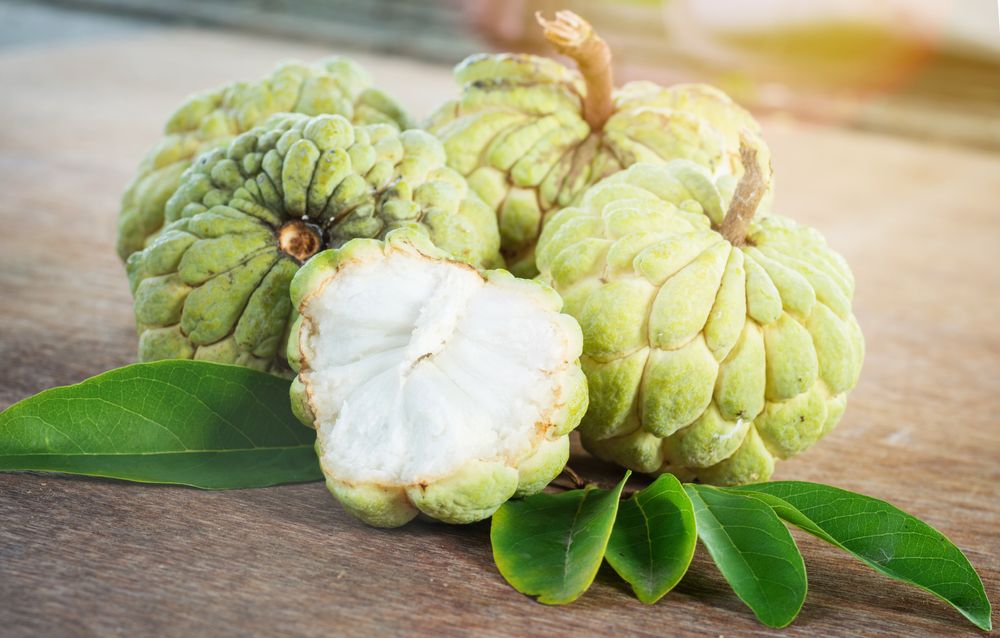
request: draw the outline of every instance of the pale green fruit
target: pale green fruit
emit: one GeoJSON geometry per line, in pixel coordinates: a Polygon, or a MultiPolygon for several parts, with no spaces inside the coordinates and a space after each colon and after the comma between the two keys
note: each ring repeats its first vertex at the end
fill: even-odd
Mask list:
{"type": "Polygon", "coordinates": [[[371,87],[371,79],[365,71],[348,58],[334,57],[311,64],[289,62],[281,65],[269,75],[254,82],[237,82],[191,96],[174,112],[165,125],[164,136],[145,156],[123,195],[118,222],[117,251],[122,260],[147,245],[164,224],[164,209],[167,201],[176,189],[181,175],[200,152],[227,145],[233,137],[263,123],[269,117],[280,112],[293,112],[308,115],[333,114],[342,115],[356,124],[388,124],[399,129],[409,128],[409,118],[391,97],[371,87]]]}
{"type": "Polygon", "coordinates": [[[569,454],[569,436],[586,410],[588,397],[585,377],[578,363],[583,339],[577,321],[559,312],[562,300],[548,287],[501,270],[480,271],[451,259],[417,231],[403,229],[390,232],[384,241],[357,238],[339,249],[319,253],[293,279],[290,298],[300,314],[289,337],[288,359],[298,374],[291,388],[292,409],[304,423],[317,429],[317,453],[330,491],[347,511],[374,526],[393,527],[405,524],[419,513],[448,523],[467,523],[487,518],[510,497],[538,492],[562,471],[569,454]]]}
{"type": "Polygon", "coordinates": [[[596,455],[644,473],[670,472],[711,483],[736,484],[766,480],[772,473],[775,458],[787,458],[806,449],[836,425],[860,373],[864,348],[861,332],[851,310],[854,280],[846,263],[815,230],[776,215],[750,221],[746,245],[736,246],[718,232],[724,218],[723,199],[709,171],[687,160],[678,160],[665,164],[638,164],[589,188],[579,204],[554,213],[539,239],[537,261],[542,275],[565,299],[566,311],[578,319],[584,334],[583,366],[590,384],[590,407],[580,427],[583,444],[596,455]]]}
{"type": "Polygon", "coordinates": [[[288,293],[290,282],[301,263],[323,248],[336,247],[355,237],[382,237],[395,228],[413,228],[460,260],[485,268],[501,262],[495,216],[468,188],[462,177],[446,166],[444,152],[438,139],[418,129],[401,132],[386,124],[355,126],[341,116],[280,114],[261,126],[234,138],[228,145],[204,153],[187,169],[165,208],[166,225],[147,247],[131,255],[126,263],[134,299],[141,362],[172,358],[206,359],[288,374],[284,351],[292,308],[288,293]]]}
{"type": "MultiPolygon", "coordinates": [[[[664,87],[648,82],[630,82],[608,96],[607,114],[602,122],[587,114],[588,93],[602,78],[586,77],[553,60],[530,55],[505,54],[493,55],[480,54],[468,58],[455,68],[455,78],[461,89],[460,96],[442,105],[427,121],[426,128],[443,140],[451,166],[465,176],[474,190],[496,211],[502,238],[502,251],[512,272],[526,277],[535,275],[534,252],[536,241],[551,212],[576,202],[583,191],[603,178],[637,162],[689,159],[704,167],[725,192],[731,191],[742,171],[738,154],[740,130],[760,130],[752,116],[721,91],[707,85],[687,84],[664,87]]],[[[571,27],[585,30],[581,39],[597,37],[579,18],[571,27]]],[[[579,54],[554,39],[561,52],[574,58],[579,54]]]]}

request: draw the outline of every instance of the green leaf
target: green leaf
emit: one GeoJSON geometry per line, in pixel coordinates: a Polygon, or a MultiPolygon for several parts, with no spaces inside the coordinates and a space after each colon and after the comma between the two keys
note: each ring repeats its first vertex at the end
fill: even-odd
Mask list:
{"type": "Polygon", "coordinates": [[[737,595],[754,613],[761,622],[772,627],[782,627],[794,620],[803,605],[807,589],[806,571],[801,555],[788,530],[768,504],[756,497],[706,486],[686,484],[685,488],[694,506],[698,535],[716,564],[737,595]]]}
{"type": "Polygon", "coordinates": [[[76,385],[50,389],[15,404],[0,414],[0,471],[28,470],[70,473],[150,483],[174,483],[209,489],[250,488],[323,479],[313,449],[315,432],[301,425],[289,410],[289,381],[242,367],[196,361],[180,360],[130,365],[101,374],[76,385]]]}
{"type": "Polygon", "coordinates": [[[753,493],[770,504],[780,517],[802,529],[852,554],[877,571],[930,592],[953,606],[976,626],[987,631],[991,630],[991,607],[980,578],[968,560],[957,547],[942,534],[922,521],[883,501],[829,486],[809,482],[783,481],[728,489],[732,492],[753,493]]]}
{"type": "Polygon", "coordinates": [[[503,577],[519,592],[538,597],[538,601],[547,604],[565,604],[573,601],[589,588],[602,562],[618,509],[619,499],[630,472],[611,491],[591,487],[557,494],[540,493],[520,500],[508,501],[493,516],[491,535],[494,559],[503,577]]]}
{"type": "Polygon", "coordinates": [[[663,474],[651,485],[620,504],[605,557],[614,570],[631,585],[639,600],[648,604],[656,602],[676,585],[687,571],[694,553],[697,537],[693,506],[681,483],[671,474],[663,474]]]}

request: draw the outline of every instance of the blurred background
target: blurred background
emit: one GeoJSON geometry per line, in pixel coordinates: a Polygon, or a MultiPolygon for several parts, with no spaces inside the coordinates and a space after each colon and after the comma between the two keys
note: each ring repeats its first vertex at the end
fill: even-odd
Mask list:
{"type": "MultiPolygon", "coordinates": [[[[344,50],[402,57],[435,65],[452,65],[471,53],[490,49],[550,53],[533,19],[534,12],[569,8],[589,19],[613,47],[618,81],[640,78],[666,82],[693,80],[715,83],[761,114],[788,114],[802,119],[990,149],[1000,149],[1000,23],[996,0],[555,0],[20,0],[0,0],[0,46],[5,49],[136,35],[142,30],[195,28],[258,35],[344,50]]],[[[270,66],[253,71],[252,78],[267,71],[270,66]]]]}

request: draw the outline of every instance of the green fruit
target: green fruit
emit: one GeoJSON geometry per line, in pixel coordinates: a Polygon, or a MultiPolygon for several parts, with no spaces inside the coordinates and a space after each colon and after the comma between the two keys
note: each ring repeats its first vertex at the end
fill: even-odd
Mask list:
{"type": "Polygon", "coordinates": [[[725,193],[731,190],[742,171],[739,162],[739,136],[742,129],[760,130],[750,114],[717,89],[705,85],[687,84],[665,87],[648,82],[631,82],[611,92],[610,53],[588,24],[569,12],[559,12],[556,22],[542,22],[547,36],[561,52],[577,60],[583,75],[550,59],[523,54],[474,55],[455,67],[455,79],[462,88],[460,96],[438,108],[425,127],[444,142],[451,166],[468,178],[471,187],[496,211],[501,231],[502,250],[512,271],[525,277],[536,274],[533,249],[550,212],[576,202],[585,188],[635,162],[689,159],[706,168],[725,193]]]}
{"type": "Polygon", "coordinates": [[[642,473],[670,472],[711,483],[736,484],[767,480],[777,458],[785,459],[804,450],[836,426],[861,370],[864,347],[861,332],[851,310],[854,279],[844,259],[828,248],[820,233],[777,215],[751,220],[745,230],[732,235],[726,226],[738,218],[749,219],[764,189],[743,187],[760,172],[755,168],[741,181],[729,213],[723,216],[723,197],[708,170],[684,159],[664,164],[638,164],[591,187],[578,205],[566,208],[551,216],[538,243],[537,262],[542,275],[565,299],[566,311],[578,319],[584,334],[583,367],[590,383],[590,407],[580,427],[583,445],[594,454],[642,473]]]}
{"type": "Polygon", "coordinates": [[[354,237],[382,237],[395,228],[412,228],[461,261],[486,268],[501,263],[495,218],[455,171],[447,167],[440,141],[420,130],[399,131],[389,124],[354,126],[342,116],[281,114],[270,119],[267,124],[236,137],[228,145],[204,153],[187,169],[165,207],[166,227],[143,249],[131,255],[126,264],[135,302],[140,362],[171,358],[192,358],[239,364],[276,373],[288,373],[283,350],[292,308],[288,295],[289,283],[301,264],[323,248],[338,247],[354,237]]]}
{"type": "Polygon", "coordinates": [[[166,125],[164,138],[146,154],[122,198],[118,227],[117,251],[122,260],[144,247],[163,225],[165,204],[176,189],[180,176],[201,152],[227,145],[233,137],[263,123],[271,115],[283,112],[294,112],[308,115],[339,114],[357,124],[389,124],[400,129],[408,128],[408,117],[394,101],[379,90],[370,87],[371,81],[366,72],[347,58],[333,57],[311,65],[295,62],[282,64],[268,76],[254,82],[238,82],[192,96],[171,116],[166,125]]]}
{"type": "Polygon", "coordinates": [[[385,240],[358,239],[316,256],[295,275],[290,294],[299,315],[288,342],[288,360],[299,374],[291,388],[292,409],[304,423],[318,430],[316,447],[329,489],[347,511],[373,526],[392,527],[403,525],[419,513],[448,523],[467,523],[487,518],[510,497],[538,492],[562,471],[569,454],[569,435],[587,408],[586,380],[578,364],[583,340],[577,322],[560,311],[561,300],[548,286],[514,277],[504,270],[479,271],[451,259],[414,229],[399,229],[388,234],[385,240]]]}

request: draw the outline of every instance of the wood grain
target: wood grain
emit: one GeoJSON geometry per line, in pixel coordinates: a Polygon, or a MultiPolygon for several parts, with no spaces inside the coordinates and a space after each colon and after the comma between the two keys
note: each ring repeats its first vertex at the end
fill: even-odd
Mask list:
{"type": "MultiPolygon", "coordinates": [[[[591,590],[572,606],[542,607],[508,588],[492,564],[486,523],[462,528],[419,523],[391,532],[369,529],[344,514],[318,484],[220,493],[50,476],[0,474],[0,631],[4,636],[211,635],[575,635],[973,635],[977,632],[942,602],[877,575],[799,533],[810,576],[810,592],[801,618],[783,633],[765,629],[735,597],[702,552],[677,590],[655,606],[643,606],[605,567],[591,590]]],[[[779,209],[821,229],[854,267],[858,285],[855,307],[869,344],[863,376],[840,427],[814,449],[778,467],[777,477],[822,481],[890,500],[939,528],[969,554],[994,602],[1000,601],[1000,330],[996,257],[1000,231],[1000,157],[773,119],[764,124],[775,156],[779,209]]],[[[231,78],[258,76],[284,57],[320,57],[321,49],[188,30],[145,33],[110,41],[4,52],[0,59],[0,377],[0,407],[53,385],[71,383],[134,359],[135,338],[125,277],[112,249],[118,194],[171,107],[187,93],[231,78]]],[[[381,82],[423,114],[452,91],[447,70],[400,60],[360,56],[381,82]]],[[[573,462],[578,469],[610,480],[616,472],[577,453],[573,462]]]]}

